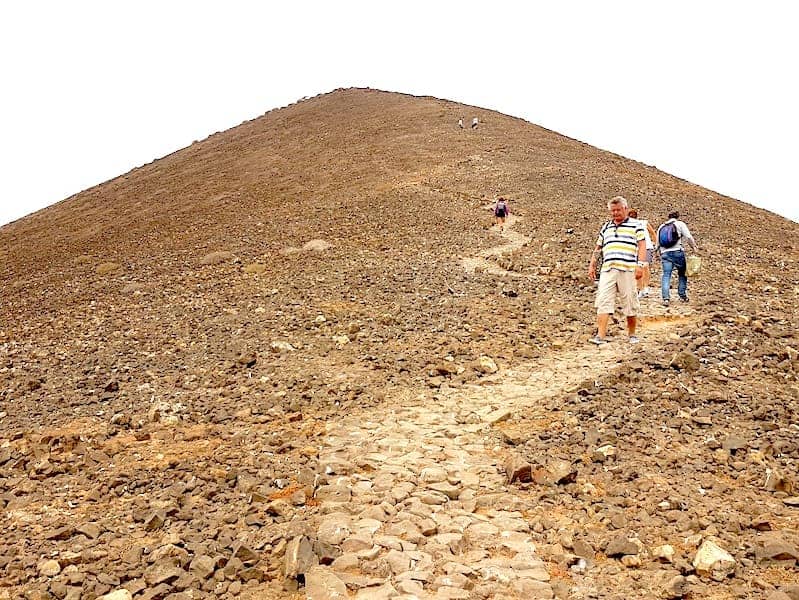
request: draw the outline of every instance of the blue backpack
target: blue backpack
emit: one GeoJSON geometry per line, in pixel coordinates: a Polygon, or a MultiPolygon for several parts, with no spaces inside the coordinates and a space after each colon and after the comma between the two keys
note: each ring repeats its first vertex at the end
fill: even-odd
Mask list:
{"type": "Polygon", "coordinates": [[[658,243],[661,248],[670,248],[676,245],[679,241],[680,237],[678,229],[675,222],[673,221],[660,226],[661,227],[658,233],[658,243]]]}

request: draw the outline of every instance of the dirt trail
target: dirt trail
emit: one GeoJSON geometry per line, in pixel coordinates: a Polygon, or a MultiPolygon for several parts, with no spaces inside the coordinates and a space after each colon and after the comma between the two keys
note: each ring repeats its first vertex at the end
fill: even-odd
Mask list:
{"type": "MultiPolygon", "coordinates": [[[[379,408],[329,423],[319,460],[330,478],[317,494],[325,514],[317,524],[316,538],[349,548],[358,560],[340,557],[330,568],[320,567],[307,579],[309,590],[344,585],[361,589],[357,597],[387,597],[394,591],[420,598],[553,598],[557,570],[538,558],[526,515],[535,510],[530,495],[508,484],[504,465],[509,453],[499,441],[500,428],[509,425],[515,415],[525,414],[525,427],[552,427],[548,400],[579,387],[622,365],[642,347],[617,341],[602,348],[586,345],[555,352],[538,360],[484,376],[478,383],[409,398],[390,398],[379,408]],[[347,501],[364,509],[356,517],[336,510],[336,502],[347,501]]],[[[466,269],[483,266],[490,272],[506,273],[486,259],[521,247],[528,239],[510,229],[519,220],[512,216],[501,235],[508,242],[463,260],[466,269]]],[[[660,317],[648,328],[650,341],[667,334],[675,319],[660,317]]]]}
{"type": "MultiPolygon", "coordinates": [[[[507,276],[521,278],[530,277],[523,274],[507,271],[488,259],[510,253],[522,247],[529,242],[530,238],[512,230],[513,226],[520,218],[510,214],[506,221],[504,231],[500,233],[496,225],[492,226],[491,231],[500,235],[507,240],[507,243],[481,251],[476,255],[463,258],[462,263],[467,273],[471,273],[478,269],[494,275],[507,276]]],[[[491,208],[491,204],[482,208],[491,208]]]]}

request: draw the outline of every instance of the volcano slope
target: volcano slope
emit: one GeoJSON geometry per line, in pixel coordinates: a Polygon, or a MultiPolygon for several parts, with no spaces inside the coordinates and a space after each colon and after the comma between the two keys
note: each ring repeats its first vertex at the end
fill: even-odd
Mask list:
{"type": "Polygon", "coordinates": [[[0,598],[344,598],[799,598],[797,475],[799,225],[643,165],[505,115],[452,102],[350,88],[305,100],[224,131],[0,229],[2,308],[0,320],[0,598]],[[621,193],[653,223],[679,208],[702,246],[705,272],[690,282],[691,303],[664,309],[654,299],[643,302],[642,344],[630,346],[616,321],[608,347],[591,348],[593,285],[585,275],[588,257],[609,198],[621,193]],[[485,205],[498,193],[510,197],[513,218],[500,236],[485,205]],[[480,117],[477,129],[459,129],[457,120],[480,117]]]}

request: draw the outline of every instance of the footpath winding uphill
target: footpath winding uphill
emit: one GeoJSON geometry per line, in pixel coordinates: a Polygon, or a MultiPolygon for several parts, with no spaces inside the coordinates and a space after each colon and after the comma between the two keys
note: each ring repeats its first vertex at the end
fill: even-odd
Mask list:
{"type": "MultiPolygon", "coordinates": [[[[554,460],[536,469],[507,447],[517,436],[503,427],[516,414],[545,427],[552,422],[551,402],[614,369],[622,369],[639,348],[624,341],[599,349],[587,345],[559,350],[543,358],[501,372],[488,356],[480,359],[484,376],[479,383],[410,398],[390,398],[380,408],[329,421],[319,454],[324,483],[314,493],[321,512],[309,537],[296,537],[287,553],[286,574],[303,573],[308,599],[348,598],[347,589],[356,590],[354,597],[366,599],[395,598],[466,599],[555,598],[570,594],[560,566],[542,561],[534,540],[552,505],[542,505],[521,484],[532,482],[547,486],[578,481],[576,467],[568,461],[554,460]],[[313,551],[313,544],[337,550],[327,556],[313,551]],[[363,507],[356,515],[343,509],[347,506],[363,507]],[[317,565],[320,557],[330,566],[317,565]]],[[[517,250],[530,240],[512,229],[518,218],[512,217],[503,236],[508,242],[464,259],[466,269],[483,268],[499,276],[511,275],[486,259],[517,250]]],[[[668,335],[668,320],[688,321],[688,309],[681,314],[648,323],[646,313],[642,320],[646,344],[656,345],[659,337],[668,335]]],[[[674,575],[662,584],[674,590],[686,585],[682,576],[674,575]]],[[[606,443],[598,452],[613,455],[614,447],[606,443]]],[[[586,558],[575,559],[579,569],[585,570],[586,558]]],[[[575,597],[593,597],[574,589],[575,597]]]]}

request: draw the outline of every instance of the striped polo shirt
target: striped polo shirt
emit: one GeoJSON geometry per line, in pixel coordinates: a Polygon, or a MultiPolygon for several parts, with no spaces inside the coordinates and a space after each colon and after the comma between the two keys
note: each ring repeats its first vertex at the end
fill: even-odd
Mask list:
{"type": "Polygon", "coordinates": [[[596,244],[602,248],[603,261],[601,271],[605,272],[614,269],[625,271],[635,271],[638,259],[638,241],[645,240],[646,234],[643,226],[640,221],[628,217],[617,226],[612,220],[605,223],[600,230],[596,244]]]}

